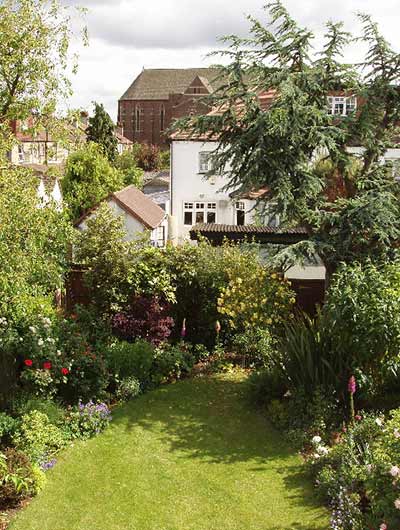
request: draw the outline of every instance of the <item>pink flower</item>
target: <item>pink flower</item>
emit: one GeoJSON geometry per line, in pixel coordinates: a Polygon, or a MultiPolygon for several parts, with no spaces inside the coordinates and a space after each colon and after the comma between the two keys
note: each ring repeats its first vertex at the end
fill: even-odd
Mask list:
{"type": "Polygon", "coordinates": [[[350,394],[354,394],[356,391],[356,381],[354,376],[351,376],[348,383],[348,390],[350,394]]]}
{"type": "Polygon", "coordinates": [[[387,526],[385,523],[382,523],[379,528],[379,530],[387,530],[388,527],[387,526]]]}
{"type": "Polygon", "coordinates": [[[186,318],[184,318],[182,323],[181,334],[181,338],[185,338],[186,334],[186,318]]]}
{"type": "Polygon", "coordinates": [[[217,320],[215,325],[215,329],[218,334],[221,330],[221,325],[219,321],[217,320]]]}
{"type": "Polygon", "coordinates": [[[362,420],[362,416],[358,414],[356,416],[355,414],[355,419],[356,421],[360,421],[362,420]]]}
{"type": "Polygon", "coordinates": [[[392,477],[398,477],[400,474],[400,468],[397,466],[392,466],[389,472],[392,477]]]}

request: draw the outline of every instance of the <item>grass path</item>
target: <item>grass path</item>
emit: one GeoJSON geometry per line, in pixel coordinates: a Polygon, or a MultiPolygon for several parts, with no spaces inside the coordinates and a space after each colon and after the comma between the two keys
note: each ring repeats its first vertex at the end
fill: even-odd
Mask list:
{"type": "Polygon", "coordinates": [[[252,410],[243,399],[244,379],[236,375],[187,380],[146,394],[116,411],[110,428],[102,435],[87,442],[81,442],[65,452],[56,467],[48,473],[48,483],[43,491],[13,522],[10,530],[327,530],[327,513],[313,500],[313,488],[302,474],[300,460],[269,425],[262,415],[252,410]]]}

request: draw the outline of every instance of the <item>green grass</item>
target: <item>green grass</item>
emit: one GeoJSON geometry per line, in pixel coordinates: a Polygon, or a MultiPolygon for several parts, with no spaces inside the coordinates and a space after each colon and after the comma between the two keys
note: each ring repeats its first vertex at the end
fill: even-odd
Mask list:
{"type": "Polygon", "coordinates": [[[11,526],[12,530],[300,530],[324,530],[328,529],[327,514],[315,501],[312,484],[303,476],[300,458],[287,445],[261,414],[251,409],[244,399],[244,378],[236,375],[194,379],[167,386],[144,395],[116,411],[111,426],[103,435],[84,443],[79,443],[64,453],[56,467],[48,473],[48,483],[42,493],[23,511],[19,513],[11,526]]]}

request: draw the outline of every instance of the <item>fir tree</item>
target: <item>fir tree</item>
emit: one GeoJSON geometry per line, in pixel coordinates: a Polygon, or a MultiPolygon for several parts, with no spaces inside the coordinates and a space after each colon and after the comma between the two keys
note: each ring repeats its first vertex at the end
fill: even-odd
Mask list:
{"type": "Polygon", "coordinates": [[[118,143],[115,134],[115,126],[109,115],[102,104],[94,103],[94,115],[89,118],[89,124],[86,131],[88,142],[93,142],[99,144],[102,148],[104,153],[110,162],[114,161],[118,153],[117,148],[118,143]]]}
{"type": "Polygon", "coordinates": [[[346,46],[357,40],[343,29],[343,24],[327,22],[324,49],[317,51],[312,48],[314,34],[294,21],[281,2],[277,0],[265,6],[270,21],[265,25],[249,16],[252,36],[245,39],[233,36],[224,39],[230,45],[220,53],[231,62],[221,69],[221,86],[204,101],[215,110],[206,116],[190,117],[178,122],[178,128],[219,139],[219,146],[214,155],[214,170],[223,173],[229,182],[228,187],[243,192],[256,189],[267,189],[261,201],[272,204],[285,226],[301,225],[307,229],[308,240],[279,252],[280,262],[292,263],[296,259],[319,255],[327,268],[328,276],[342,263],[368,258],[387,259],[400,235],[399,185],[393,177],[393,167],[382,160],[388,148],[395,146],[397,125],[400,121],[400,92],[399,87],[400,57],[383,38],[377,26],[368,15],[358,14],[363,27],[362,34],[357,39],[368,46],[363,64],[346,64],[342,58],[346,46]],[[357,96],[357,108],[342,116],[332,115],[327,111],[329,95],[357,96]],[[357,154],[349,146],[358,146],[357,154]]]}

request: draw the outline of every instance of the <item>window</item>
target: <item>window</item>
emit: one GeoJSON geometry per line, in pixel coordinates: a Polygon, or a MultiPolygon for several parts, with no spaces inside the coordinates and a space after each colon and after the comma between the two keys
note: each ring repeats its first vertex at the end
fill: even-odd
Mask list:
{"type": "Polygon", "coordinates": [[[162,106],[160,112],[160,130],[163,131],[164,131],[165,125],[165,110],[164,106],[162,106]]]}
{"type": "Polygon", "coordinates": [[[235,206],[236,214],[236,225],[241,226],[245,225],[245,203],[241,201],[240,202],[236,202],[235,206]]]}
{"type": "Polygon", "coordinates": [[[151,244],[156,247],[161,248],[165,247],[165,227],[163,226],[159,226],[152,231],[151,236],[151,244]]]}
{"type": "Polygon", "coordinates": [[[345,96],[329,96],[327,99],[327,106],[328,114],[333,115],[338,115],[345,116],[350,114],[357,109],[357,100],[355,96],[343,97],[345,96]]]}
{"type": "Polygon", "coordinates": [[[19,145],[18,148],[18,159],[19,163],[21,163],[25,162],[25,153],[22,145],[19,145]]]}
{"type": "Polygon", "coordinates": [[[137,132],[141,132],[142,130],[142,118],[143,112],[141,108],[137,106],[135,110],[135,131],[137,132]]]}
{"type": "Polygon", "coordinates": [[[184,202],[184,224],[188,226],[192,226],[193,224],[204,223],[216,223],[216,202],[184,202]]]}
{"type": "Polygon", "coordinates": [[[212,168],[211,161],[211,153],[209,152],[199,152],[199,173],[205,173],[209,172],[212,168]]]}

